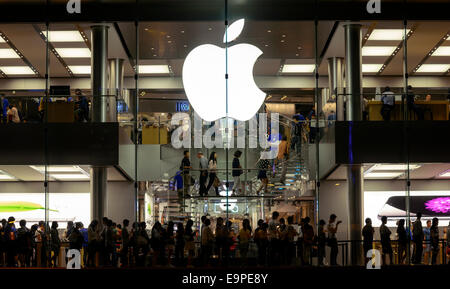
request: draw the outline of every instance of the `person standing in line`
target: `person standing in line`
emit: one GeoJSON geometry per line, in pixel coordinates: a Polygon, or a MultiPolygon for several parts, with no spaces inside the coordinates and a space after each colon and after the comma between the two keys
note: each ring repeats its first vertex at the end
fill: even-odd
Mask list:
{"type": "Polygon", "coordinates": [[[184,236],[186,243],[185,247],[188,254],[187,264],[187,268],[192,268],[192,260],[195,254],[194,232],[192,228],[193,224],[193,220],[189,219],[186,224],[186,226],[184,236]]]}
{"type": "Polygon", "coordinates": [[[241,257],[242,266],[246,266],[248,265],[248,261],[247,257],[249,248],[249,242],[252,236],[252,231],[249,220],[248,219],[244,219],[242,223],[242,227],[240,231],[238,236],[239,242],[240,255],[241,257]]]}
{"type": "Polygon", "coordinates": [[[305,262],[303,258],[304,241],[303,236],[303,231],[302,229],[304,225],[304,218],[301,218],[299,224],[298,232],[297,245],[297,255],[296,257],[298,258],[301,265],[305,265],[305,262]]]}
{"type": "Polygon", "coordinates": [[[7,113],[8,122],[16,123],[20,123],[21,121],[18,110],[17,109],[15,105],[11,104],[10,103],[7,113]]]}
{"type": "Polygon", "coordinates": [[[98,227],[98,222],[97,220],[93,220],[90,224],[88,228],[88,257],[87,266],[91,267],[95,267],[97,262],[97,255],[100,238],[97,227],[98,227]]]}
{"type": "Polygon", "coordinates": [[[237,150],[234,154],[232,165],[233,186],[232,190],[233,194],[240,191],[242,192],[245,190],[242,190],[240,177],[243,173],[242,167],[240,163],[239,159],[243,153],[239,150],[237,150]]]}
{"type": "Polygon", "coordinates": [[[15,218],[13,217],[9,217],[8,222],[5,229],[6,240],[7,256],[7,263],[8,267],[16,267],[17,265],[17,231],[15,225],[15,218]]]}
{"type": "Polygon", "coordinates": [[[284,218],[280,218],[279,221],[280,225],[279,226],[278,232],[279,240],[278,253],[280,257],[280,261],[282,265],[286,265],[287,253],[287,227],[284,218]]]}
{"type": "Polygon", "coordinates": [[[337,234],[338,228],[342,221],[338,221],[336,222],[337,217],[335,214],[331,214],[329,219],[329,223],[327,228],[328,234],[328,244],[331,250],[330,253],[330,265],[333,266],[337,266],[338,245],[337,238],[337,234]]]}
{"type": "Polygon", "coordinates": [[[406,250],[408,242],[406,229],[405,228],[405,220],[401,218],[398,222],[397,232],[398,242],[398,264],[400,265],[404,263],[406,256],[406,250]]]}
{"type": "Polygon", "coordinates": [[[287,264],[288,266],[292,265],[292,261],[295,255],[295,237],[298,236],[298,232],[296,230],[293,225],[294,220],[294,216],[289,216],[287,219],[288,224],[287,229],[287,264]]]}
{"type": "Polygon", "coordinates": [[[128,229],[129,224],[129,220],[128,219],[124,219],[122,223],[123,224],[121,236],[122,242],[122,247],[120,253],[121,256],[120,257],[122,266],[128,266],[129,263],[128,258],[129,247],[130,235],[128,229]]]}
{"type": "Polygon", "coordinates": [[[177,223],[177,229],[175,237],[175,262],[177,266],[182,266],[184,263],[184,251],[186,242],[185,241],[185,232],[184,228],[183,223],[179,222],[181,223],[177,223]]]}
{"type": "Polygon", "coordinates": [[[432,225],[430,229],[430,237],[432,253],[431,263],[432,265],[436,265],[437,257],[439,254],[439,248],[440,250],[439,241],[439,230],[438,226],[439,222],[438,218],[434,217],[432,220],[432,225]]]}
{"type": "Polygon", "coordinates": [[[367,254],[369,250],[373,249],[373,241],[374,229],[372,226],[372,221],[370,218],[366,218],[365,223],[366,224],[363,228],[362,232],[363,240],[363,246],[365,261],[365,263],[369,262],[372,258],[371,257],[367,257],[367,254]]]}
{"type": "Polygon", "coordinates": [[[208,176],[208,160],[204,156],[203,152],[198,152],[197,156],[199,160],[200,175],[199,178],[199,195],[202,197],[208,194],[206,190],[206,184],[208,176]]]}
{"type": "Polygon", "coordinates": [[[318,264],[319,266],[323,266],[324,264],[325,253],[326,241],[326,234],[325,227],[326,223],[324,220],[320,220],[319,222],[317,239],[318,243],[318,264]]]}
{"type": "Polygon", "coordinates": [[[383,118],[384,121],[389,121],[391,118],[391,111],[394,110],[395,104],[395,96],[393,92],[391,90],[389,86],[387,86],[382,94],[381,99],[382,103],[381,114],[383,118]]]}
{"type": "Polygon", "coordinates": [[[303,238],[304,247],[303,248],[303,259],[305,263],[305,265],[310,265],[312,248],[314,243],[314,231],[313,227],[309,224],[311,220],[310,219],[309,217],[305,217],[304,220],[302,228],[303,238]]]}
{"type": "Polygon", "coordinates": [[[213,233],[210,227],[211,222],[208,218],[207,220],[206,218],[204,226],[202,230],[201,242],[203,259],[203,266],[208,266],[209,268],[209,260],[211,255],[212,245],[214,237],[213,233]]]}
{"type": "Polygon", "coordinates": [[[216,239],[215,237],[217,255],[219,260],[219,264],[223,264],[223,255],[224,249],[226,242],[226,235],[224,235],[225,229],[224,231],[225,224],[224,226],[224,221],[222,217],[218,217],[216,221],[216,228],[215,233],[216,239]]]}
{"type": "Polygon", "coordinates": [[[269,250],[269,264],[271,265],[275,265],[279,261],[279,257],[278,253],[279,249],[279,239],[278,228],[280,224],[278,220],[279,214],[276,210],[272,213],[272,217],[268,224],[268,228],[269,250]]]}
{"type": "Polygon", "coordinates": [[[184,156],[181,163],[180,169],[183,173],[183,191],[184,197],[190,198],[189,191],[191,183],[190,169],[192,169],[190,161],[190,152],[186,150],[186,151],[183,152],[184,156]]]}
{"type": "Polygon", "coordinates": [[[281,168],[280,183],[285,184],[286,175],[287,171],[287,162],[289,154],[288,150],[287,137],[288,136],[283,136],[278,148],[277,161],[277,165],[281,164],[281,168]]]}
{"type": "Polygon", "coordinates": [[[58,259],[59,254],[61,245],[61,241],[59,237],[58,227],[58,223],[55,221],[53,221],[51,227],[50,233],[51,245],[51,250],[50,254],[51,258],[50,262],[50,266],[55,267],[57,267],[58,259]],[[53,256],[52,254],[53,251],[53,256]]]}
{"type": "Polygon", "coordinates": [[[174,225],[173,221],[169,221],[168,225],[165,231],[164,238],[165,242],[167,246],[167,266],[172,267],[173,267],[171,260],[173,258],[171,258],[174,252],[175,248],[175,242],[174,225]]]}
{"type": "Polygon", "coordinates": [[[217,176],[217,156],[216,152],[212,152],[210,155],[208,166],[209,172],[209,181],[206,189],[206,193],[208,193],[211,187],[214,186],[216,196],[220,196],[219,195],[218,187],[220,182],[217,176]]]}
{"type": "Polygon", "coordinates": [[[0,100],[1,110],[1,114],[2,112],[1,118],[1,122],[3,123],[7,123],[7,113],[9,106],[9,102],[7,98],[6,98],[4,94],[0,94],[1,102],[0,100]]]}
{"type": "Polygon", "coordinates": [[[421,218],[423,213],[419,212],[416,215],[417,218],[413,224],[413,235],[414,249],[413,260],[413,264],[421,264],[423,249],[423,242],[424,236],[421,218]]]}
{"type": "Polygon", "coordinates": [[[393,255],[390,237],[391,233],[390,229],[386,226],[387,222],[387,218],[388,217],[384,216],[381,218],[382,224],[379,229],[380,231],[381,242],[382,248],[382,264],[386,266],[386,254],[389,255],[390,265],[394,264],[393,263],[393,255]]]}
{"type": "Polygon", "coordinates": [[[257,247],[258,252],[257,263],[258,266],[261,265],[260,256],[261,243],[261,239],[262,235],[260,233],[261,229],[262,231],[262,226],[265,220],[259,219],[257,223],[257,227],[254,232],[254,241],[257,247]]]}
{"type": "Polygon", "coordinates": [[[423,247],[424,247],[424,254],[423,252],[424,257],[423,257],[425,265],[430,265],[431,263],[431,231],[430,231],[432,224],[431,220],[427,220],[426,222],[426,226],[423,230],[424,235],[424,239],[425,243],[423,247]]]}
{"type": "Polygon", "coordinates": [[[31,263],[32,247],[32,236],[30,231],[31,230],[26,227],[26,220],[22,220],[18,223],[20,224],[20,228],[17,229],[17,241],[19,248],[19,260],[22,268],[23,267],[30,267],[31,263]]]}

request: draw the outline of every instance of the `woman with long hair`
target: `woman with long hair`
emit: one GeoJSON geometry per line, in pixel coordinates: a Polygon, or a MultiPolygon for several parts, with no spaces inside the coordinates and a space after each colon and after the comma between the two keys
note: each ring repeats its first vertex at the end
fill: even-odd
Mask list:
{"type": "Polygon", "coordinates": [[[247,265],[247,256],[249,249],[249,242],[252,236],[252,231],[249,220],[248,219],[244,219],[242,223],[242,228],[239,232],[238,238],[239,240],[239,244],[240,254],[242,261],[242,265],[245,266],[247,265]]]}
{"type": "Polygon", "coordinates": [[[208,193],[212,185],[215,189],[216,196],[220,196],[219,195],[218,187],[219,181],[217,177],[217,156],[216,152],[211,152],[209,159],[208,167],[209,171],[209,182],[206,189],[206,194],[208,193]]]}

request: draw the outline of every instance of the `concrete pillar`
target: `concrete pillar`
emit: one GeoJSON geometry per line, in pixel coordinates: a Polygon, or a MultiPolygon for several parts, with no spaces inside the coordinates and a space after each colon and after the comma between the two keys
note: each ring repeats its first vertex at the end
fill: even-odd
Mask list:
{"type": "Polygon", "coordinates": [[[330,96],[333,96],[336,101],[336,115],[338,121],[344,121],[345,117],[344,116],[344,108],[345,98],[343,94],[343,88],[344,58],[338,57],[333,57],[328,59],[328,70],[329,84],[330,96]]]}
{"type": "MultiPolygon", "coordinates": [[[[91,84],[93,97],[92,102],[92,122],[104,122],[113,121],[111,118],[111,110],[116,111],[115,102],[113,107],[111,107],[108,95],[108,83],[107,79],[108,65],[108,26],[104,25],[96,25],[91,27],[91,84]]],[[[91,218],[99,220],[106,215],[106,210],[107,174],[107,167],[91,167],[91,218]]]]}
{"type": "MultiPolygon", "coordinates": [[[[347,96],[346,107],[346,118],[351,127],[353,121],[361,121],[363,104],[362,99],[362,59],[361,46],[362,42],[361,25],[357,24],[345,24],[345,52],[346,74],[346,92],[347,96]]],[[[351,259],[352,265],[362,265],[363,256],[362,255],[361,233],[363,225],[363,203],[364,181],[363,168],[361,164],[353,164],[350,156],[347,174],[348,192],[349,238],[352,242],[351,247],[351,259]]],[[[349,143],[349,151],[351,155],[352,150],[351,143],[349,143]]]]}

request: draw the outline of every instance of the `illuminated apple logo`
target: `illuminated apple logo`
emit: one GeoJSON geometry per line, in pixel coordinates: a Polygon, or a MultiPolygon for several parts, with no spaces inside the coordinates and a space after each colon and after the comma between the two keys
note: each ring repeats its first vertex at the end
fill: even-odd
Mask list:
{"type": "MultiPolygon", "coordinates": [[[[205,44],[197,47],[190,52],[186,58],[183,67],[182,75],[184,88],[187,96],[192,106],[198,115],[203,119],[207,121],[213,121],[227,116],[227,94],[228,96],[228,116],[236,120],[245,121],[251,119],[257,112],[263,103],[265,98],[266,94],[257,87],[253,77],[253,67],[257,59],[263,52],[255,46],[248,44],[238,44],[226,49],[210,44],[205,44]],[[228,68],[228,86],[225,78],[226,72],[226,68],[228,68]]],[[[236,39],[241,33],[245,23],[245,19],[240,19],[229,26],[224,36],[224,43],[228,43],[236,39]]]]}

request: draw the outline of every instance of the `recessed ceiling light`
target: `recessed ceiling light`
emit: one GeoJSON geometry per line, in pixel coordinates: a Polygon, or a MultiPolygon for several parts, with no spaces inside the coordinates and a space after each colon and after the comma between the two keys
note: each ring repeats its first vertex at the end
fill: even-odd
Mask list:
{"type": "Polygon", "coordinates": [[[170,35],[166,35],[167,39],[168,38],[172,37],[170,35]]]}
{"type": "Polygon", "coordinates": [[[168,65],[139,65],[139,72],[143,74],[168,74],[170,73],[168,65]]]}
{"type": "Polygon", "coordinates": [[[50,177],[60,180],[85,180],[91,178],[87,175],[83,174],[50,174],[50,177]]]}
{"type": "Polygon", "coordinates": [[[388,56],[393,54],[396,49],[396,47],[394,46],[364,46],[362,49],[362,56],[388,56]]]}
{"type": "Polygon", "coordinates": [[[4,49],[0,49],[0,58],[3,59],[7,59],[20,58],[20,57],[13,49],[9,48],[2,48],[4,49]]]}
{"type": "Polygon", "coordinates": [[[268,34],[269,33],[273,32],[271,30],[267,30],[268,34]]]}
{"type": "Polygon", "coordinates": [[[285,38],[287,36],[283,34],[282,37],[285,38]]]}
{"type": "Polygon", "coordinates": [[[371,73],[378,72],[383,66],[383,64],[362,64],[362,72],[365,73],[371,73]]]}
{"type": "Polygon", "coordinates": [[[282,43],[286,42],[284,41],[286,40],[281,40],[282,43]]]}
{"type": "Polygon", "coordinates": [[[450,64],[422,64],[417,70],[417,72],[422,73],[443,73],[450,69],[450,64]]]}
{"type": "MultiPolygon", "coordinates": [[[[368,39],[369,40],[384,40],[388,41],[390,40],[392,41],[403,40],[404,33],[405,33],[404,29],[374,29],[368,39]]],[[[410,31],[408,28],[406,32],[407,35],[410,31]]]]}
{"type": "Polygon", "coordinates": [[[432,54],[432,56],[450,56],[450,46],[440,46],[442,47],[438,47],[432,54]]]}
{"type": "Polygon", "coordinates": [[[315,65],[313,64],[285,64],[282,69],[282,73],[312,73],[315,69],[315,65]]]}
{"type": "Polygon", "coordinates": [[[179,31],[183,34],[186,32],[183,30],[179,31]]]}
{"type": "Polygon", "coordinates": [[[170,40],[168,40],[168,43],[172,43],[172,41],[170,40]]]}
{"type": "Polygon", "coordinates": [[[378,179],[379,178],[395,178],[400,176],[404,174],[404,172],[371,172],[364,175],[364,178],[378,179]]]}
{"type": "Polygon", "coordinates": [[[0,66],[0,70],[4,72],[7,75],[26,75],[35,74],[35,72],[28,66],[0,66]]]}
{"type": "MultiPolygon", "coordinates": [[[[78,166],[48,166],[47,168],[47,172],[78,172],[85,171],[82,169],[78,166]]],[[[31,166],[29,167],[40,172],[45,172],[45,167],[43,166],[31,166]]]]}
{"type": "Polygon", "coordinates": [[[154,54],[153,53],[153,57],[156,57],[158,55],[154,54]]]}
{"type": "MultiPolygon", "coordinates": [[[[73,31],[48,31],[48,38],[50,42],[84,42],[84,40],[79,31],[75,30],[73,31]]],[[[46,36],[46,31],[43,31],[43,35],[46,36]]]]}
{"type": "Polygon", "coordinates": [[[299,54],[298,53],[294,55],[296,55],[298,58],[299,54]]]}
{"type": "Polygon", "coordinates": [[[185,43],[184,47],[186,48],[187,46],[185,43]]]}
{"type": "Polygon", "coordinates": [[[90,58],[91,56],[91,52],[89,48],[55,48],[56,51],[61,57],[66,58],[90,58]]]}
{"type": "Polygon", "coordinates": [[[89,65],[74,65],[70,66],[69,64],[68,68],[75,74],[91,74],[91,66],[89,65]]]}
{"type": "Polygon", "coordinates": [[[207,29],[210,31],[212,31],[212,28],[210,27],[207,29]]]}
{"type": "Polygon", "coordinates": [[[265,43],[265,47],[268,47],[270,45],[266,44],[265,43]]]}
{"type": "MultiPolygon", "coordinates": [[[[374,171],[402,171],[407,170],[408,166],[405,164],[376,164],[369,170],[374,171]]],[[[417,169],[421,167],[421,165],[415,164],[410,164],[409,166],[409,170],[413,170],[417,169]]]]}

